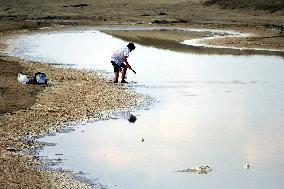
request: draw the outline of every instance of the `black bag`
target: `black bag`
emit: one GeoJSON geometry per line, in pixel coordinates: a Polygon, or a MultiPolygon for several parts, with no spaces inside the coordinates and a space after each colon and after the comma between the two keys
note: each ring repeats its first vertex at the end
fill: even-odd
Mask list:
{"type": "Polygon", "coordinates": [[[35,75],[33,81],[34,84],[47,84],[47,79],[45,74],[41,72],[39,72],[35,73],[35,75]]]}

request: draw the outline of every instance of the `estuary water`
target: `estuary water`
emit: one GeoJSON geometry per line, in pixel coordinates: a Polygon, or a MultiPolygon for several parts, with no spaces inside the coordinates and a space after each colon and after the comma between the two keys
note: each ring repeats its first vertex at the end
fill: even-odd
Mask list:
{"type": "MultiPolygon", "coordinates": [[[[207,53],[206,48],[200,48],[200,52],[181,52],[136,44],[136,50],[130,53],[129,62],[136,71],[136,75],[129,71],[127,78],[133,90],[149,95],[158,102],[147,109],[133,110],[132,114],[137,116],[137,121],[133,124],[122,118],[78,124],[74,127],[74,132],[58,133],[54,136],[47,136],[38,140],[57,144],[53,146],[48,146],[39,152],[39,156],[45,156],[51,159],[63,159],[63,163],[54,166],[85,172],[87,177],[94,179],[96,186],[119,189],[184,189],[192,188],[205,189],[240,189],[263,189],[270,188],[279,189],[284,187],[284,84],[284,61],[283,56],[271,55],[260,55],[256,53],[241,55],[207,53]],[[196,174],[192,172],[177,172],[201,165],[208,165],[212,170],[207,174],[196,174]],[[249,164],[249,168],[243,166],[249,164]]],[[[117,49],[126,46],[128,42],[103,33],[94,28],[83,28],[49,32],[42,32],[11,37],[7,42],[11,45],[8,54],[31,60],[60,64],[80,69],[90,69],[102,71],[107,77],[112,77],[112,66],[109,59],[112,53],[117,49]]]]}

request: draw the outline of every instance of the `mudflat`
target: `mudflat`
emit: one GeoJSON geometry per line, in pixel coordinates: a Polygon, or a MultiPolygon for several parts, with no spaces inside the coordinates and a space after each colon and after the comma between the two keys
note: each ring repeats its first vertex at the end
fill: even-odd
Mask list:
{"type": "Polygon", "coordinates": [[[284,5],[283,1],[279,0],[268,1],[262,0],[249,1],[241,0],[242,1],[232,0],[227,1],[219,0],[181,0],[175,1],[165,0],[149,1],[151,0],[134,1],[126,0],[112,1],[86,0],[82,1],[68,0],[63,0],[57,1],[53,0],[47,1],[22,0],[18,1],[2,1],[0,7],[0,32],[18,29],[30,29],[58,25],[95,25],[102,24],[107,25],[112,24],[119,25],[123,24],[130,25],[164,25],[170,26],[175,25],[182,27],[194,27],[228,29],[251,32],[256,34],[248,38],[228,39],[214,42],[219,44],[231,46],[241,46],[271,48],[283,49],[284,43],[283,35],[284,5]]]}
{"type": "MultiPolygon", "coordinates": [[[[30,135],[43,134],[61,127],[70,122],[93,118],[98,118],[108,111],[139,105],[145,101],[145,97],[134,93],[122,86],[113,84],[109,81],[98,76],[94,73],[70,69],[56,68],[50,65],[27,61],[1,55],[0,60],[0,169],[0,188],[89,188],[88,184],[80,182],[72,178],[72,174],[66,171],[60,172],[41,170],[34,168],[41,162],[34,156],[26,155],[25,150],[42,145],[34,141],[22,140],[25,136],[30,135]],[[44,71],[50,79],[49,85],[23,85],[17,82],[17,74],[22,71],[31,75],[38,71],[44,71]]],[[[255,35],[245,38],[228,38],[207,42],[211,44],[226,46],[271,48],[284,50],[284,36],[283,32],[284,22],[284,4],[282,0],[264,1],[266,0],[247,1],[243,0],[239,1],[235,0],[226,1],[218,0],[180,0],[176,1],[166,0],[152,1],[148,0],[136,1],[125,0],[111,1],[89,0],[80,1],[70,0],[21,0],[17,1],[0,1],[0,35],[4,36],[16,32],[37,30],[45,27],[54,28],[61,26],[127,25],[148,26],[188,27],[230,29],[254,33],[255,35]]],[[[164,31],[138,32],[112,31],[111,34],[118,37],[130,39],[138,42],[142,39],[149,39],[170,40],[177,42],[181,40],[201,37],[207,34],[187,33],[176,31],[164,31]]]]}

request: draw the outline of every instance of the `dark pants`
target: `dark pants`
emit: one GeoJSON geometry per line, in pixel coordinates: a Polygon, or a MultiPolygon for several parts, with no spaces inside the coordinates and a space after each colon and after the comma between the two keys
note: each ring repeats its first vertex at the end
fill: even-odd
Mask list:
{"type": "Polygon", "coordinates": [[[121,66],[119,66],[113,61],[111,61],[112,64],[114,68],[114,72],[119,72],[121,67],[123,68],[127,68],[127,66],[123,63],[122,62],[121,66]]]}

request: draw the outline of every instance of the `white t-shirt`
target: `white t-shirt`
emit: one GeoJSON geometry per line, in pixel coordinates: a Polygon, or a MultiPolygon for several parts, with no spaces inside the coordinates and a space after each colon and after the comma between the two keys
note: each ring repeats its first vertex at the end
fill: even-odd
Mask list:
{"type": "Polygon", "coordinates": [[[114,61],[118,66],[122,66],[121,65],[124,61],[125,56],[126,57],[129,57],[129,53],[130,51],[128,47],[124,47],[126,48],[122,48],[113,53],[113,55],[111,57],[111,61],[114,61]]]}

